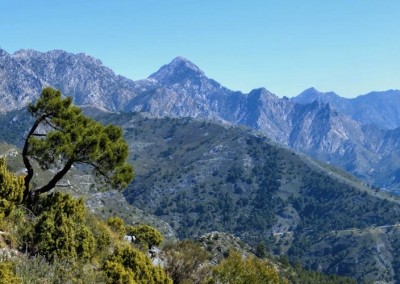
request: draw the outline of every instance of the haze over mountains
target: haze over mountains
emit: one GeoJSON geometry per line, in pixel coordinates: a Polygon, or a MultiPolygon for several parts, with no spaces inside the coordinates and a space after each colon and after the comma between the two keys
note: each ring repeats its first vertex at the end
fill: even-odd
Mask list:
{"type": "Polygon", "coordinates": [[[263,132],[274,141],[308,154],[316,158],[336,165],[354,174],[369,183],[395,191],[400,189],[400,147],[397,142],[400,134],[400,91],[373,92],[353,99],[342,98],[334,93],[322,93],[312,88],[291,99],[279,97],[263,88],[255,89],[247,94],[231,90],[208,78],[196,65],[181,57],[176,58],[146,79],[135,81],[117,75],[110,69],[102,65],[101,61],[85,54],[73,54],[58,50],[44,53],[31,50],[20,50],[12,55],[0,49],[0,111],[7,112],[21,108],[38,97],[43,86],[52,86],[61,90],[64,95],[73,97],[75,104],[82,106],[90,106],[105,110],[123,112],[141,111],[155,117],[191,117],[217,121],[234,125],[244,125],[263,132]]]}

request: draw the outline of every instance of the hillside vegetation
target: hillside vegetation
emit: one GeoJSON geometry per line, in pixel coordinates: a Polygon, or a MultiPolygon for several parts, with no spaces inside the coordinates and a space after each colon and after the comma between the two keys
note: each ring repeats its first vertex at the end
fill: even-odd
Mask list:
{"type": "MultiPolygon", "coordinates": [[[[149,283],[253,283],[302,283],[317,283],[321,281],[327,283],[354,283],[350,279],[310,272],[299,267],[293,268],[276,260],[256,258],[243,244],[238,251],[234,242],[222,241],[228,237],[222,234],[213,234],[211,239],[205,236],[207,246],[203,247],[200,242],[186,241],[167,244],[163,250],[155,254],[154,246],[160,246],[164,237],[153,227],[146,225],[126,225],[123,220],[117,217],[110,217],[104,220],[87,211],[82,198],[76,199],[67,194],[56,191],[41,197],[33,212],[20,205],[24,191],[23,176],[14,174],[8,170],[5,158],[0,158],[0,278],[2,283],[149,283]],[[225,244],[223,257],[212,253],[215,249],[214,242],[219,244],[217,249],[221,251],[221,241],[225,244]],[[211,262],[213,254],[217,259],[211,262]],[[127,236],[134,241],[126,241],[127,236]]],[[[2,145],[1,150],[7,149],[7,145],[2,145]]]]}
{"type": "MultiPolygon", "coordinates": [[[[145,224],[127,224],[117,216],[109,217],[105,220],[86,210],[84,197],[75,198],[62,188],[75,186],[74,192],[83,196],[88,190],[66,180],[75,174],[83,176],[89,169],[91,174],[87,180],[96,189],[122,188],[133,179],[132,165],[127,164],[128,146],[123,138],[121,129],[111,124],[104,126],[81,113],[80,109],[71,104],[71,98],[62,99],[61,92],[46,87],[37,103],[29,105],[29,112],[35,119],[26,136],[22,152],[23,167],[19,162],[11,164],[19,169],[19,173],[12,173],[6,161],[6,156],[14,160],[20,156],[18,150],[2,143],[0,157],[0,246],[2,253],[0,260],[0,278],[2,283],[148,283],[152,284],[185,283],[288,283],[288,279],[297,275],[301,278],[313,280],[325,279],[329,282],[336,279],[349,283],[350,279],[322,275],[288,267],[280,270],[277,264],[234,249],[231,245],[217,262],[210,262],[211,254],[197,242],[185,241],[173,244],[160,251],[155,247],[162,244],[163,236],[157,229],[145,224]],[[95,185],[92,181],[101,181],[95,185]]],[[[257,250],[262,258],[266,256],[265,248],[257,250]]]]}
{"type": "MultiPolygon", "coordinates": [[[[396,244],[400,234],[397,225],[400,213],[398,201],[362,184],[355,179],[332,167],[321,164],[299,154],[278,146],[261,134],[244,128],[226,126],[187,118],[177,119],[152,119],[136,113],[130,114],[100,113],[94,109],[85,111],[105,124],[112,123],[121,126],[130,151],[130,161],[135,167],[136,179],[123,193],[125,198],[115,192],[95,193],[96,186],[83,168],[76,168],[65,178],[76,186],[68,189],[72,194],[85,194],[89,207],[104,217],[120,214],[128,224],[146,221],[160,229],[167,237],[196,238],[211,231],[231,232],[255,248],[263,244],[272,255],[288,256],[291,263],[301,263],[310,269],[330,274],[348,275],[359,281],[398,281],[400,257],[396,244]]],[[[23,126],[24,120],[20,113],[17,120],[23,126]]],[[[19,172],[18,161],[11,168],[19,172]]],[[[5,136],[8,129],[3,129],[5,136]]]]}
{"type": "Polygon", "coordinates": [[[353,276],[359,281],[372,280],[392,281],[399,278],[398,269],[399,251],[392,246],[400,236],[397,225],[400,215],[400,206],[396,199],[366,186],[339,170],[313,161],[305,157],[271,143],[265,136],[248,130],[188,119],[150,119],[137,114],[110,114],[101,116],[103,121],[115,123],[122,126],[132,154],[131,160],[137,170],[137,178],[124,193],[130,203],[169,223],[179,238],[196,237],[213,230],[232,233],[253,246],[264,244],[274,255],[288,255],[293,263],[299,261],[309,268],[327,273],[353,276]],[[374,228],[379,231],[391,230],[390,234],[375,233],[374,228]],[[362,232],[361,236],[354,232],[362,232]],[[367,246],[365,238],[369,239],[367,246]]]}

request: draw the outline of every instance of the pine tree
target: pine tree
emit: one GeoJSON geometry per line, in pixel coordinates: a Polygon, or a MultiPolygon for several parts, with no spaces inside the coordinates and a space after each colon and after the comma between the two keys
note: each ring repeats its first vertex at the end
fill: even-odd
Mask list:
{"type": "Polygon", "coordinates": [[[122,130],[118,127],[112,125],[104,126],[84,115],[78,107],[72,105],[71,97],[63,98],[60,92],[52,88],[48,87],[43,90],[39,99],[28,107],[35,120],[26,138],[22,154],[27,173],[24,182],[25,187],[23,200],[28,207],[32,207],[40,194],[48,192],[56,186],[74,164],[84,164],[90,166],[99,181],[119,189],[126,187],[133,178],[133,169],[126,161],[128,154],[128,147],[122,136],[122,130]],[[36,160],[42,169],[55,168],[59,169],[46,184],[36,187],[32,187],[32,179],[34,175],[34,169],[31,162],[32,158],[36,160]]]}

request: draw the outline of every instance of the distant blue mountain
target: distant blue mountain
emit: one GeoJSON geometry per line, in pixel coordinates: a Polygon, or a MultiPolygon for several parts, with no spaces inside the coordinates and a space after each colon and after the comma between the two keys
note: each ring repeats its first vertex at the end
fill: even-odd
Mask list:
{"type": "Polygon", "coordinates": [[[332,92],[320,92],[314,88],[309,88],[292,99],[293,102],[301,104],[308,104],[316,100],[329,104],[338,111],[351,117],[362,124],[371,124],[384,129],[393,129],[400,126],[400,90],[390,90],[379,92],[373,92],[351,99],[343,98],[332,92]]]}

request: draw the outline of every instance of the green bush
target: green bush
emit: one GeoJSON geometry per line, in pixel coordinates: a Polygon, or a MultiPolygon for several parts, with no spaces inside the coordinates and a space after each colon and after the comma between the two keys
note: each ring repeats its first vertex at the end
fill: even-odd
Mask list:
{"type": "Polygon", "coordinates": [[[134,280],[134,275],[133,271],[124,267],[121,263],[110,261],[107,260],[104,264],[103,269],[105,272],[108,278],[108,283],[117,284],[134,284],[138,283],[134,280]]]}
{"type": "Polygon", "coordinates": [[[5,261],[7,262],[0,262],[0,280],[2,284],[15,284],[22,283],[21,279],[15,275],[14,270],[13,264],[9,262],[5,261]]]}
{"type": "Polygon", "coordinates": [[[225,259],[213,269],[213,278],[209,283],[234,284],[246,284],[250,283],[255,284],[276,283],[276,284],[288,282],[280,278],[276,270],[273,266],[262,260],[252,257],[243,257],[238,251],[231,251],[228,257],[225,259]]]}
{"type": "Polygon", "coordinates": [[[42,211],[38,218],[38,220],[34,226],[32,237],[32,253],[43,255],[50,261],[52,261],[56,258],[87,262],[93,256],[95,240],[92,233],[84,223],[85,213],[85,208],[83,199],[73,199],[70,195],[58,193],[54,193],[47,196],[39,203],[42,211]]]}
{"type": "Polygon", "coordinates": [[[93,234],[95,241],[95,250],[94,254],[97,261],[103,261],[108,255],[108,250],[113,244],[113,240],[111,228],[103,221],[99,220],[97,217],[92,214],[87,214],[85,224],[90,230],[93,234]]]}
{"type": "Polygon", "coordinates": [[[15,205],[21,203],[23,197],[24,187],[24,179],[22,176],[18,176],[8,171],[6,162],[5,158],[0,158],[0,217],[8,216],[12,211],[14,209],[15,205]]]}
{"type": "Polygon", "coordinates": [[[118,217],[110,217],[107,219],[107,223],[115,233],[119,234],[118,235],[121,239],[125,236],[126,232],[125,225],[124,221],[120,218],[118,217]]]}
{"type": "Polygon", "coordinates": [[[172,284],[172,280],[168,277],[162,268],[153,265],[148,257],[141,251],[129,246],[118,247],[114,252],[105,262],[103,266],[103,269],[108,278],[108,283],[137,283],[160,284],[172,284]]]}
{"type": "Polygon", "coordinates": [[[163,237],[161,233],[156,229],[150,226],[143,224],[135,226],[127,226],[126,229],[126,234],[127,234],[136,238],[135,242],[136,242],[142,245],[146,248],[150,249],[153,246],[159,246],[163,240],[163,237]]]}

